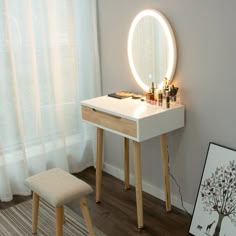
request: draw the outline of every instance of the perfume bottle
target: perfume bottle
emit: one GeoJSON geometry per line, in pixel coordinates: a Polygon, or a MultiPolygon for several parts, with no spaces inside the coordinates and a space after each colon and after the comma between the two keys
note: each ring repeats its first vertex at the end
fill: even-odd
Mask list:
{"type": "Polygon", "coordinates": [[[154,82],[152,82],[150,90],[150,103],[154,105],[156,104],[155,91],[156,90],[154,84],[154,82]]]}
{"type": "Polygon", "coordinates": [[[165,95],[166,99],[166,108],[170,108],[170,100],[169,91],[166,91],[165,95]]]}
{"type": "Polygon", "coordinates": [[[162,106],[163,102],[163,94],[161,90],[158,90],[158,105],[161,106],[162,106]]]}

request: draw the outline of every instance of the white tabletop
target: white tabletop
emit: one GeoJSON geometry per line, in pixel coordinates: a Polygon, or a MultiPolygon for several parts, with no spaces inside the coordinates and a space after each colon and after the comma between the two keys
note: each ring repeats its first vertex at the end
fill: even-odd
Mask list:
{"type": "Polygon", "coordinates": [[[153,105],[144,101],[142,101],[139,99],[135,99],[129,98],[119,99],[107,96],[100,96],[102,97],[98,97],[82,101],[81,104],[101,111],[108,112],[111,114],[116,115],[133,120],[137,120],[154,115],[156,115],[159,113],[167,112],[168,111],[176,108],[183,107],[183,105],[177,104],[171,104],[170,108],[166,108],[164,103],[163,106],[153,105]]]}

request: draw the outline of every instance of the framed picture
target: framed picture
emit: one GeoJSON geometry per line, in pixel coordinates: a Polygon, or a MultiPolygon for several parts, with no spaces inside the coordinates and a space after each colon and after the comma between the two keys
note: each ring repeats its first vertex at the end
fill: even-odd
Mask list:
{"type": "Polygon", "coordinates": [[[214,143],[209,143],[207,155],[203,172],[193,213],[192,219],[189,230],[190,235],[199,236],[231,236],[236,235],[236,150],[231,149],[214,143]]]}

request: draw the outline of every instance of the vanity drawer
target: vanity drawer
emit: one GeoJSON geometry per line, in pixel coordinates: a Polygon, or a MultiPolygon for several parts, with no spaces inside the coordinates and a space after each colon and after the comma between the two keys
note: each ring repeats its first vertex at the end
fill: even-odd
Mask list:
{"type": "Polygon", "coordinates": [[[114,115],[104,112],[85,106],[82,105],[82,118],[85,120],[106,128],[114,130],[133,137],[137,137],[137,129],[136,122],[132,120],[127,119],[114,115]]]}

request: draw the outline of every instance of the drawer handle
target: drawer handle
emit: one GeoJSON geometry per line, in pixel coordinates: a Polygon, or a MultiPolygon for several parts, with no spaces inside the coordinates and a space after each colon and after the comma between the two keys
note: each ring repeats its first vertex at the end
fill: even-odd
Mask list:
{"type": "Polygon", "coordinates": [[[123,118],[110,114],[100,111],[96,110],[97,109],[92,108],[93,111],[107,116],[117,119],[121,119],[123,118]]]}

